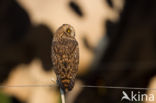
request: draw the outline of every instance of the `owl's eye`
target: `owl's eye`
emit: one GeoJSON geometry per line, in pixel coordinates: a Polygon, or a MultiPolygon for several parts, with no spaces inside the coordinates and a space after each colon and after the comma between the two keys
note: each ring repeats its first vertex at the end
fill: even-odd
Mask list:
{"type": "Polygon", "coordinates": [[[71,29],[68,28],[66,31],[67,33],[71,33],[71,29]]]}

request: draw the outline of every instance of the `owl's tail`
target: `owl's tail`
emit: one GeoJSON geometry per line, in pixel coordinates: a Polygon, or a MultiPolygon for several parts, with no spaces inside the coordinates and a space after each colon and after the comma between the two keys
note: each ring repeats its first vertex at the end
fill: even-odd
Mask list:
{"type": "Polygon", "coordinates": [[[69,79],[64,79],[62,80],[61,81],[61,85],[60,86],[64,91],[66,93],[71,90],[72,90],[72,89],[74,85],[74,81],[73,81],[69,79]]]}

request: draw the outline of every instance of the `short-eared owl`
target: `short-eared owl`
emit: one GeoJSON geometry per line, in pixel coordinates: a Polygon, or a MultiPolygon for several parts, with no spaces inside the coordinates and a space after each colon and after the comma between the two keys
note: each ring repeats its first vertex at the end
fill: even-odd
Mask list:
{"type": "Polygon", "coordinates": [[[54,35],[52,43],[52,60],[54,68],[54,70],[56,74],[57,78],[57,82],[60,87],[66,92],[72,90],[72,89],[74,85],[76,76],[78,71],[79,57],[79,50],[78,43],[75,38],[75,31],[73,27],[71,25],[67,24],[64,24],[59,28],[58,29],[54,35]]]}

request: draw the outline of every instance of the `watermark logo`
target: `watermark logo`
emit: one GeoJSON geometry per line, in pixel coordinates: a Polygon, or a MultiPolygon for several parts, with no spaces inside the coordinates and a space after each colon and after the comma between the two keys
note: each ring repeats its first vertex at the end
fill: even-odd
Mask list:
{"type": "Polygon", "coordinates": [[[154,101],[154,94],[142,94],[138,91],[139,92],[135,93],[132,91],[131,91],[129,96],[125,91],[122,91],[123,97],[122,95],[121,101],[127,100],[130,101],[154,101]]]}

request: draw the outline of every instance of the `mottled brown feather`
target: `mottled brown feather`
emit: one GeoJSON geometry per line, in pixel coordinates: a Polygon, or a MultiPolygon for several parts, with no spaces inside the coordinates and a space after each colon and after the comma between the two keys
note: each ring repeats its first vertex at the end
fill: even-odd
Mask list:
{"type": "MultiPolygon", "coordinates": [[[[55,73],[56,73],[57,78],[57,82],[60,87],[66,92],[72,90],[73,86],[74,88],[75,79],[77,75],[78,70],[79,58],[79,50],[78,43],[75,38],[71,38],[66,37],[62,38],[57,38],[53,40],[52,45],[52,59],[55,73]]],[[[63,32],[58,32],[61,33],[63,32]]],[[[59,29],[61,29],[60,27],[59,29]]],[[[55,35],[57,35],[56,33],[55,35]]],[[[59,37],[58,35],[57,37],[59,37]]]]}

